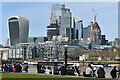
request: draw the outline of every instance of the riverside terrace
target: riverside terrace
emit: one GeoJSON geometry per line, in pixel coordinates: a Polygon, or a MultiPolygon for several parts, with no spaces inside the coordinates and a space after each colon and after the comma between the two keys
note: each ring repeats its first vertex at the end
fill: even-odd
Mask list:
{"type": "MultiPolygon", "coordinates": [[[[84,80],[89,77],[85,76],[87,75],[84,75],[84,71],[87,71],[87,69],[90,68],[88,64],[88,67],[86,66],[81,67],[79,66],[74,66],[74,69],[73,66],[68,66],[66,69],[66,70],[63,71],[63,69],[65,69],[63,66],[63,65],[59,67],[59,65],[57,69],[57,74],[55,74],[55,66],[49,66],[45,66],[45,67],[40,64],[39,64],[35,66],[36,65],[32,66],[34,65],[29,65],[29,68],[28,66],[26,71],[26,69],[26,66],[28,65],[21,65],[18,63],[16,66],[15,64],[12,68],[12,65],[4,65],[2,71],[3,69],[2,77],[5,78],[40,78],[44,78],[44,77],[48,79],[49,78],[59,78],[59,77],[61,78],[73,77],[73,79],[76,78],[74,79],[78,78],[82,78],[84,80]],[[25,71],[27,72],[24,76],[24,71],[25,71]],[[30,74],[34,74],[35,75],[28,76],[30,74]],[[35,74],[38,75],[39,73],[39,77],[38,76],[36,77],[35,74]],[[49,69],[48,67],[49,67],[51,68],[49,69]],[[63,73],[64,71],[65,73],[65,74],[63,73]],[[28,75],[26,75],[27,73],[28,75]],[[56,76],[60,76],[58,77],[56,76]],[[80,69],[77,69],[78,68],[80,69]],[[66,71],[67,69],[67,72],[66,71]]],[[[102,80],[106,79],[105,80],[109,79],[107,80],[111,79],[110,71],[114,68],[113,67],[109,68],[104,67],[105,74],[105,78],[102,78],[102,80]]],[[[99,80],[97,79],[98,77],[98,72],[100,68],[96,67],[95,71],[96,72],[92,73],[91,75],[92,79],[91,77],[90,80],[99,80]]],[[[94,67],[91,67],[92,71],[93,72],[94,69],[94,67]]],[[[116,69],[118,70],[119,68],[117,67],[116,69]]],[[[100,75],[102,73],[101,71],[100,75]]]]}

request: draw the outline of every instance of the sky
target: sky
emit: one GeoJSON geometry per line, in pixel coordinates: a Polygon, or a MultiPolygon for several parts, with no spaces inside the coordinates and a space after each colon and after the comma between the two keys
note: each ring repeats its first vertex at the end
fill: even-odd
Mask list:
{"type": "Polygon", "coordinates": [[[113,41],[114,39],[118,37],[118,3],[116,2],[3,2],[2,5],[2,43],[0,43],[1,44],[5,44],[9,36],[8,31],[8,18],[10,18],[12,16],[28,16],[29,18],[29,37],[33,37],[46,36],[47,34],[47,30],[46,28],[48,24],[49,26],[50,20],[50,15],[49,6],[50,8],[52,4],[65,4],[66,8],[69,8],[71,10],[72,14],[72,16],[76,16],[82,19],[84,27],[87,27],[88,23],[92,21],[94,21],[94,14],[97,13],[97,20],[96,20],[101,28],[102,34],[106,35],[106,37],[109,41],[113,41]],[[92,8],[94,8],[94,12],[93,13],[92,8]]]}

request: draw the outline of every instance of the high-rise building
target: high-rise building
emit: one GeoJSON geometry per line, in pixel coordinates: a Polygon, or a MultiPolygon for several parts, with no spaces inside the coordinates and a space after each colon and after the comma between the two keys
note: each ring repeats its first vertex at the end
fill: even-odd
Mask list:
{"type": "Polygon", "coordinates": [[[28,17],[22,16],[14,16],[8,19],[8,21],[9,32],[10,46],[13,46],[19,43],[27,43],[29,30],[29,21],[28,17]]]}
{"type": "Polygon", "coordinates": [[[101,44],[104,45],[106,44],[106,37],[107,36],[103,35],[101,37],[101,44]]]}
{"type": "Polygon", "coordinates": [[[59,27],[56,20],[54,19],[53,19],[51,24],[49,25],[51,26],[47,26],[47,34],[48,40],[52,40],[53,36],[59,36],[59,27]]]}
{"type": "Polygon", "coordinates": [[[92,43],[101,44],[101,30],[97,22],[95,23],[97,24],[93,24],[93,22],[89,22],[91,23],[88,23],[88,27],[83,28],[83,39],[91,40],[92,43]]]}
{"type": "Polygon", "coordinates": [[[59,29],[59,36],[68,37],[70,40],[71,38],[71,33],[72,19],[72,15],[70,11],[70,9],[65,8],[65,5],[63,4],[53,4],[52,6],[52,10],[53,16],[52,14],[52,19],[56,19],[57,21],[58,26],[60,26],[59,29]]]}
{"type": "Polygon", "coordinates": [[[79,17],[74,16],[73,20],[74,24],[73,23],[74,27],[73,25],[74,31],[74,39],[81,40],[79,39],[83,38],[83,26],[82,19],[78,18],[79,17]]]}
{"type": "Polygon", "coordinates": [[[92,43],[97,43],[97,44],[101,44],[101,30],[100,27],[96,21],[96,24],[93,25],[93,30],[91,32],[92,35],[91,35],[91,41],[92,41],[92,43]],[[92,36],[93,36],[93,37],[92,36]]]}
{"type": "Polygon", "coordinates": [[[84,27],[83,30],[83,39],[86,40],[87,40],[88,36],[88,27],[84,27]]]}

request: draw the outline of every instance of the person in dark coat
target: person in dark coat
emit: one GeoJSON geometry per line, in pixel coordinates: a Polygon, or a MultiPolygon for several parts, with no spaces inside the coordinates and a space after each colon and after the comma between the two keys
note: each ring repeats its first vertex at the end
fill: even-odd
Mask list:
{"type": "Polygon", "coordinates": [[[41,66],[43,65],[37,64],[37,71],[38,73],[43,74],[45,72],[43,67],[41,66]]]}
{"type": "Polygon", "coordinates": [[[20,64],[16,65],[16,72],[22,72],[22,68],[20,64]]]}
{"type": "Polygon", "coordinates": [[[103,68],[101,66],[97,72],[98,76],[98,78],[105,78],[105,72],[103,68]]]}
{"type": "Polygon", "coordinates": [[[116,78],[117,76],[117,72],[116,65],[113,70],[112,68],[112,72],[111,70],[110,75],[113,77],[111,78],[116,78]]]}
{"type": "Polygon", "coordinates": [[[75,72],[74,67],[73,67],[71,68],[70,69],[70,74],[68,74],[74,76],[74,70],[75,72]]]}
{"type": "Polygon", "coordinates": [[[55,64],[54,71],[54,75],[58,75],[58,68],[55,64]]]}
{"type": "Polygon", "coordinates": [[[66,75],[66,67],[65,66],[62,66],[60,67],[61,75],[66,75]]]}
{"type": "Polygon", "coordinates": [[[67,66],[67,70],[66,68],[67,73],[65,74],[70,75],[70,66],[67,66]]]}

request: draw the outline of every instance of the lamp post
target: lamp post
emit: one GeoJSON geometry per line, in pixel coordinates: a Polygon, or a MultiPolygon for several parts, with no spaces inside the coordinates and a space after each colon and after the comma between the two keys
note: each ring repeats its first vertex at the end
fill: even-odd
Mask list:
{"type": "MultiPolygon", "coordinates": [[[[65,52],[64,56],[65,54],[65,68],[67,68],[67,53],[68,45],[64,45],[65,52]]],[[[65,70],[65,72],[66,72],[66,71],[65,70]]]]}

